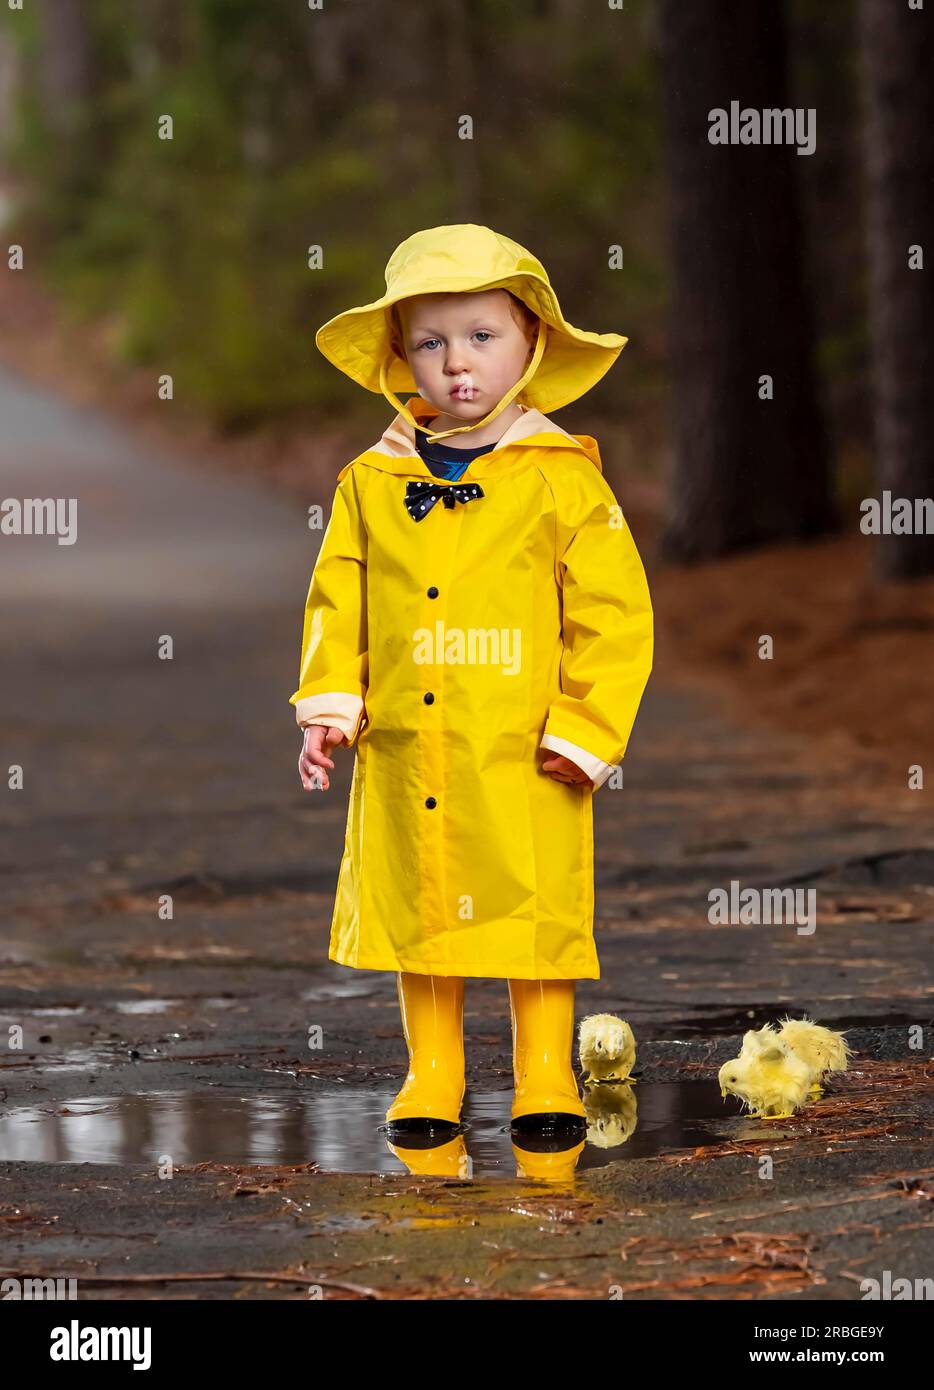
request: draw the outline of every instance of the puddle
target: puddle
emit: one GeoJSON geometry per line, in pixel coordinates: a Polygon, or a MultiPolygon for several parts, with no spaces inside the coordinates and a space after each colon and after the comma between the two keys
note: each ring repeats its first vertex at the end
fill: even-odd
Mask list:
{"type": "Polygon", "coordinates": [[[146,997],[132,1000],[116,1001],[112,1006],[120,1013],[130,1015],[157,1015],[178,1007],[184,1007],[184,1001],[179,999],[159,999],[146,997]]]}
{"type": "MultiPolygon", "coordinates": [[[[103,1025],[91,1023],[85,1016],[89,1012],[85,1006],[66,1005],[0,1012],[0,1036],[9,1035],[12,1028],[22,1028],[22,1046],[17,1049],[23,1058],[35,1058],[39,1067],[80,1071],[132,1061],[147,1053],[155,1055],[156,1051],[149,1042],[139,1041],[127,1033],[110,1031],[105,1037],[103,1025]]],[[[105,1002],[98,1007],[97,1017],[102,1018],[109,1011],[132,1018],[158,1018],[168,1013],[190,1011],[194,1005],[210,1009],[230,1009],[242,1003],[234,997],[215,996],[195,999],[143,997],[105,1002]]],[[[160,1041],[173,1041],[181,1037],[178,1032],[161,1034],[160,1041]]]]}
{"type": "Polygon", "coordinates": [[[302,992],[301,997],[304,1001],[314,1001],[318,1000],[356,998],[373,996],[378,992],[371,982],[366,980],[352,981],[345,980],[325,983],[310,987],[302,992]]]}
{"type": "Polygon", "coordinates": [[[37,942],[2,940],[0,944],[0,966],[44,966],[50,963],[78,967],[87,965],[89,958],[84,950],[79,948],[48,945],[37,942]]]}
{"type": "Polygon", "coordinates": [[[381,993],[388,997],[395,998],[396,989],[395,976],[388,980],[372,974],[349,971],[344,967],[329,962],[314,971],[318,979],[301,992],[301,998],[306,1001],[336,1000],[371,997],[381,993]]]}
{"type": "Polygon", "coordinates": [[[70,1018],[87,1013],[86,1006],[76,1005],[64,1005],[58,1007],[38,1008],[27,1011],[32,1017],[59,1017],[70,1018]]]}
{"type": "MultiPolygon", "coordinates": [[[[687,1038],[741,1034],[750,1029],[757,1029],[767,1022],[775,1023],[787,1014],[796,1017],[807,1011],[787,1001],[779,1004],[751,1006],[745,1009],[716,1014],[699,1007],[697,1017],[665,1021],[664,1035],[667,1042],[680,1037],[687,1038]]],[[[825,1026],[836,1029],[898,1027],[917,1023],[929,1027],[930,1017],[920,1018],[902,1013],[857,1014],[830,1017],[816,1010],[817,1019],[825,1026]]],[[[809,1016],[816,1016],[813,1010],[809,1016]]]]}
{"type": "Polygon", "coordinates": [[[111,1041],[104,1041],[87,1045],[73,1046],[59,1056],[53,1055],[43,1061],[40,1054],[25,1052],[24,1056],[35,1059],[35,1071],[41,1073],[60,1073],[96,1071],[137,1061],[147,1055],[157,1055],[150,1046],[111,1041]]]}
{"type": "MultiPolygon", "coordinates": [[[[398,1174],[409,1167],[393,1152],[382,1124],[397,1087],[351,1089],[332,1085],[307,1089],[303,1095],[267,1097],[211,1091],[187,1092],[173,1091],[75,1098],[54,1106],[18,1108],[0,1116],[0,1161],[158,1165],[167,1155],[175,1165],[209,1162],[281,1165],[315,1162],[322,1170],[345,1173],[398,1174]]],[[[712,1127],[740,1112],[737,1102],[721,1100],[717,1081],[680,1083],[638,1083],[634,1086],[604,1086],[588,1093],[588,1141],[576,1161],[576,1171],[722,1140],[712,1127]]],[[[467,1177],[515,1176],[516,1162],[509,1126],[512,1091],[468,1095],[464,1116],[463,1146],[470,1161],[467,1177]]]]}
{"type": "MultiPolygon", "coordinates": [[[[78,1016],[83,1010],[49,1009],[26,1010],[19,1015],[0,1013],[0,1036],[10,1037],[12,1028],[22,1029],[21,1046],[9,1047],[10,1065],[29,1066],[38,1073],[57,1073],[94,1072],[139,1061],[145,1058],[162,1054],[151,1043],[134,1041],[114,1033],[100,1037],[101,1030],[90,1026],[78,1016]]],[[[176,1039],[178,1034],[168,1034],[167,1039],[176,1039]]]]}

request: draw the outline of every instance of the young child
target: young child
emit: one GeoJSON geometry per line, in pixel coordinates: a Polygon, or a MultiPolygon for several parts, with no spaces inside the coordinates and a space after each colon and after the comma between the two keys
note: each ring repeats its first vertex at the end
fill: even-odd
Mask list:
{"type": "Polygon", "coordinates": [[[307,597],[298,690],[290,697],[305,738],[299,765],[303,787],[328,789],[334,746],[357,747],[328,958],[351,967],[395,972],[410,1069],[385,1118],[398,1131],[457,1125],[464,1097],[463,998],[465,976],[508,979],[513,1035],[513,1130],[584,1129],[584,1111],[572,1065],[575,980],[600,978],[593,934],[593,797],[625,752],[653,659],[653,614],[644,568],[591,437],[571,435],[545,414],[579,398],[606,373],[628,339],[578,330],[565,321],[543,265],[521,245],[483,226],[468,224],[425,229],[403,241],[389,260],[383,297],[331,319],[315,335],[321,353],[363,387],[383,393],[398,412],[380,440],[343,468],[307,597]],[[417,392],[403,406],[395,391],[417,392]]]}

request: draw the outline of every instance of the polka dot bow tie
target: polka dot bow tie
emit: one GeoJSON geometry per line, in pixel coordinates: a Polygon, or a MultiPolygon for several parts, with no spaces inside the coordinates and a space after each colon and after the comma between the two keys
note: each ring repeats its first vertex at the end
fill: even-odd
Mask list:
{"type": "Polygon", "coordinates": [[[452,509],[456,502],[464,503],[484,496],[482,488],[476,483],[442,485],[424,481],[409,481],[406,486],[404,502],[409,513],[416,522],[422,520],[440,498],[446,508],[452,509]]]}

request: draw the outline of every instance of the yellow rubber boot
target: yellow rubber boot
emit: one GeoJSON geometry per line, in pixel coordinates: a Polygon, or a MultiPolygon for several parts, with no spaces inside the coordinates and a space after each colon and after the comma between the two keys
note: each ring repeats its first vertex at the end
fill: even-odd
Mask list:
{"type": "Polygon", "coordinates": [[[515,1091],[512,1109],[512,1121],[522,1121],[518,1128],[585,1128],[586,1109],[581,1099],[571,1063],[571,1052],[573,1041],[575,980],[514,980],[510,979],[509,985],[513,1038],[513,1060],[515,1091]]]}
{"type": "Polygon", "coordinates": [[[465,1066],[463,1036],[464,977],[446,977],[398,972],[397,983],[403,1028],[409,1053],[409,1067],[405,1082],[387,1112],[386,1120],[401,1129],[459,1122],[465,1089],[465,1066]]]}

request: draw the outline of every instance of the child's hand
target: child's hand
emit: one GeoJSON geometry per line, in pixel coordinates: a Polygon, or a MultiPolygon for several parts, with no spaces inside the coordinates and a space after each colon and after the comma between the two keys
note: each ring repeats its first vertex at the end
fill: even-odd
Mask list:
{"type": "Polygon", "coordinates": [[[303,746],[298,765],[303,786],[306,791],[318,789],[329,790],[329,780],[326,768],[334,768],[334,762],[327,754],[330,748],[344,742],[344,733],[334,726],[312,725],[305,728],[303,746]]]}
{"type": "Polygon", "coordinates": [[[591,784],[591,779],[577,765],[562,755],[554,754],[542,763],[542,769],[556,780],[572,784],[591,784]]]}

